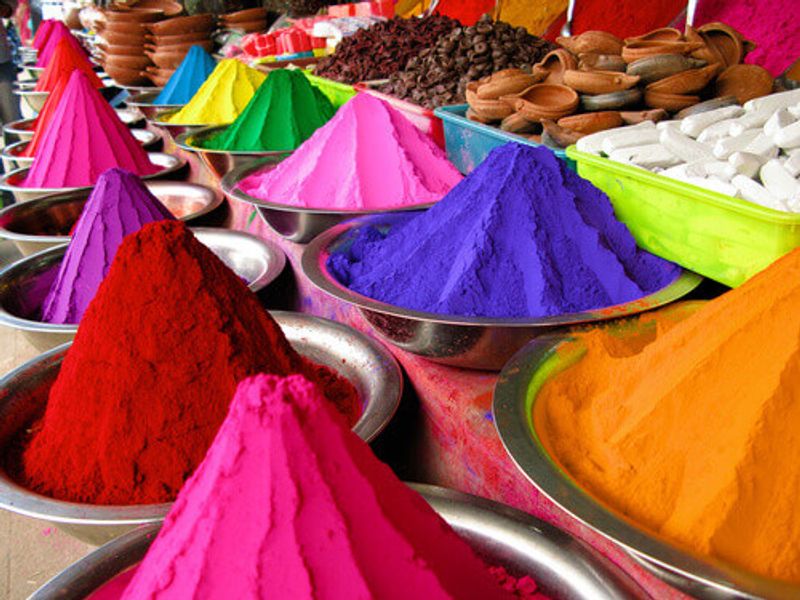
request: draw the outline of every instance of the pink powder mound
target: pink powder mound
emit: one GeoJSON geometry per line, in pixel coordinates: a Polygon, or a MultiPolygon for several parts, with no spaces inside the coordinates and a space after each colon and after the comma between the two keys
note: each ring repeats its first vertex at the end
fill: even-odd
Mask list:
{"type": "Polygon", "coordinates": [[[756,49],[747,56],[745,62],[763,66],[774,76],[778,76],[800,57],[800,19],[797,14],[798,0],[702,0],[698,4],[694,23],[699,26],[709,22],[720,21],[736,29],[757,45],[756,49]]]}
{"type": "Polygon", "coordinates": [[[332,120],[319,129],[290,156],[273,169],[253,174],[242,181],[238,186],[244,192],[267,201],[310,208],[354,210],[395,208],[436,202],[463,178],[431,139],[421,132],[401,114],[383,101],[368,94],[358,94],[339,110],[332,120]]]}
{"type": "Polygon", "coordinates": [[[31,46],[38,51],[46,44],[53,29],[53,28],[58,21],[54,19],[46,19],[41,22],[35,34],[31,43],[31,46]]]}
{"type": "Polygon", "coordinates": [[[77,39],[62,22],[58,21],[52,25],[51,29],[43,46],[38,50],[36,67],[47,67],[54,53],[59,41],[65,39],[74,49],[78,50],[85,55],[86,52],[77,39]]]}
{"type": "Polygon", "coordinates": [[[403,484],[328,404],[317,388],[301,376],[280,377],[260,375],[240,382],[228,414],[203,462],[182,489],[160,532],[123,596],[127,600],[150,598],[279,598],[327,600],[374,598],[386,600],[473,598],[513,600],[515,596],[502,589],[482,561],[419,495],[403,484]]]}
{"type": "Polygon", "coordinates": [[[151,163],[146,153],[111,107],[94,87],[83,72],[76,70],[72,73],[25,180],[20,185],[27,188],[57,188],[92,186],[104,171],[117,166],[140,176],[157,173],[161,168],[151,163]]]}

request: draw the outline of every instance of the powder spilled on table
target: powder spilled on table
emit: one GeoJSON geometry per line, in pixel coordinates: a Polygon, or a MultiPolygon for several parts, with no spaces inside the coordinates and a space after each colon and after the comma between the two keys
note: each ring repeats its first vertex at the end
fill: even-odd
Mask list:
{"type": "Polygon", "coordinates": [[[180,105],[188,103],[213,71],[216,65],[215,61],[201,46],[193,45],[186,56],[152,104],[159,105],[180,105]]]}
{"type": "Polygon", "coordinates": [[[122,169],[113,168],[102,174],[88,199],[72,234],[72,238],[61,263],[55,280],[44,302],[42,320],[53,323],[79,323],[83,315],[109,269],[117,250],[124,237],[139,230],[145,223],[174,218],[167,208],[154,196],[137,176],[122,169]]]}
{"type": "Polygon", "coordinates": [[[20,154],[21,156],[30,157],[34,157],[39,149],[62,97],[64,92],[68,85],[71,74],[65,74],[60,78],[46,99],[43,108],[36,117],[34,124],[34,130],[30,141],[20,154]]]}
{"type": "Polygon", "coordinates": [[[53,26],[45,44],[38,52],[37,57],[36,67],[43,68],[47,67],[52,57],[59,42],[64,40],[77,51],[86,55],[86,52],[77,39],[63,23],[59,22],[53,26]]]}
{"type": "Polygon", "coordinates": [[[68,43],[66,39],[62,39],[57,45],[50,61],[35,85],[35,91],[52,91],[60,80],[65,77],[69,77],[74,70],[81,70],[87,77],[91,85],[98,89],[104,86],[95,73],[92,65],[84,53],[68,43]]]}
{"type": "Polygon", "coordinates": [[[333,105],[320,91],[309,83],[308,78],[298,71],[280,69],[271,72],[265,83],[261,85],[241,115],[224,131],[209,139],[203,144],[204,148],[232,151],[290,151],[295,149],[332,118],[335,112],[333,105]]]}
{"type": "Polygon", "coordinates": [[[77,187],[93,185],[102,172],[114,167],[123,168],[140,176],[154,174],[161,169],[151,163],[147,154],[102,95],[94,88],[84,72],[76,70],[72,74],[42,140],[22,187],[33,188],[54,188],[77,187]]]}
{"type": "Polygon", "coordinates": [[[679,276],[680,268],[637,248],[629,230],[615,218],[608,196],[567,168],[551,151],[511,142],[492,151],[486,160],[434,207],[393,227],[387,235],[370,226],[359,229],[352,244],[329,257],[328,267],[343,284],[359,293],[393,305],[438,314],[505,318],[518,317],[541,317],[580,312],[635,300],[665,287],[679,276]]]}
{"type": "Polygon", "coordinates": [[[349,210],[394,208],[436,202],[463,178],[432,140],[422,133],[401,114],[383,101],[368,94],[358,94],[341,108],[327,124],[319,129],[289,157],[272,169],[250,175],[238,185],[241,190],[253,196],[273,202],[302,207],[349,210]]]}
{"type": "Polygon", "coordinates": [[[256,90],[266,80],[266,75],[234,59],[226,59],[219,62],[213,71],[187,104],[176,113],[166,120],[172,124],[185,124],[224,125],[231,123],[239,116],[253,96],[256,90]]]}
{"type": "Polygon", "coordinates": [[[582,487],[641,527],[697,555],[714,557],[767,577],[800,583],[800,513],[796,510],[800,489],[800,280],[800,250],[795,250],[738,288],[710,302],[688,318],[663,332],[645,348],[625,348],[620,339],[598,331],[578,336],[589,350],[584,358],[545,385],[536,401],[535,426],[550,452],[582,487]]]}
{"type": "Polygon", "coordinates": [[[359,396],[352,385],[325,367],[309,362],[292,349],[282,331],[244,282],[192,234],[180,220],[149,223],[122,241],[108,273],[87,310],[50,391],[43,418],[31,426],[31,438],[20,441],[23,451],[21,463],[8,466],[28,488],[58,499],[96,504],[150,504],[173,501],[186,479],[201,462],[227,412],[238,381],[261,372],[282,375],[300,373],[313,381],[353,425],[360,415],[359,396]]]}

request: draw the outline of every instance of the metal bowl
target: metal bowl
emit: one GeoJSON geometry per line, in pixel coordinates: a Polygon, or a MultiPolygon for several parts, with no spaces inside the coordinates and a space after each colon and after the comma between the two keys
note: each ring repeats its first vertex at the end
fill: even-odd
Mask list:
{"type": "Polygon", "coordinates": [[[175,138],[184,133],[194,131],[208,126],[208,124],[176,124],[166,121],[179,111],[183,107],[177,108],[173,108],[167,109],[159,106],[159,110],[155,111],[151,116],[147,117],[147,121],[152,125],[167,130],[170,135],[175,138]]]}
{"type": "Polygon", "coordinates": [[[643,298],[620,305],[578,313],[539,318],[511,318],[507,319],[451,316],[417,311],[387,304],[356,293],[340,283],[327,269],[327,260],[330,254],[351,242],[350,233],[358,228],[370,225],[385,229],[408,219],[407,215],[389,213],[360,218],[338,225],[314,239],[305,249],[302,259],[303,271],[313,284],[325,292],[358,308],[365,318],[382,338],[401,349],[433,361],[453,366],[476,369],[499,370],[514,353],[533,338],[560,330],[632,315],[664,305],[679,299],[699,285],[702,277],[684,270],[674,282],[661,290],[643,298]]]}
{"type": "Polygon", "coordinates": [[[146,125],[146,121],[143,114],[134,108],[114,108],[116,114],[125,125],[130,128],[144,128],[146,125]]]}
{"type": "Polygon", "coordinates": [[[42,109],[49,95],[49,91],[37,91],[31,88],[25,87],[20,87],[12,91],[13,93],[21,97],[34,112],[38,114],[42,109]]]}
{"type": "Polygon", "coordinates": [[[248,194],[238,188],[239,182],[257,171],[263,171],[276,167],[281,158],[272,158],[249,162],[230,171],[220,182],[223,193],[231,199],[249,203],[256,207],[263,221],[278,234],[290,241],[303,244],[311,241],[314,237],[344,221],[360,216],[385,214],[390,211],[394,214],[429,208],[432,203],[381,210],[355,210],[347,211],[336,209],[307,208],[266,201],[248,194]]]}
{"type": "MultiPolygon", "coordinates": [[[[91,190],[82,190],[45,196],[19,204],[13,204],[0,211],[0,239],[7,239],[13,241],[24,256],[55,246],[69,243],[70,239],[69,233],[80,215],[91,190]]],[[[210,188],[199,184],[176,181],[151,181],[145,182],[146,187],[178,218],[190,224],[199,220],[218,208],[223,203],[223,198],[210,188]]]]}
{"type": "Polygon", "coordinates": [[[158,87],[153,85],[147,86],[139,86],[119,85],[119,87],[127,91],[132,95],[138,95],[146,93],[151,93],[156,95],[160,93],[163,87],[158,87]]]}
{"type": "Polygon", "coordinates": [[[149,121],[155,118],[157,114],[169,110],[178,110],[184,106],[183,104],[177,105],[169,105],[163,104],[159,105],[153,104],[160,92],[160,90],[157,91],[149,91],[136,94],[130,98],[125,102],[127,106],[139,110],[145,117],[149,121]]]}
{"type": "Polygon", "coordinates": [[[32,80],[38,80],[42,72],[46,69],[43,67],[38,67],[34,65],[29,65],[23,64],[22,66],[25,74],[32,80]]]}
{"type": "MultiPolygon", "coordinates": [[[[386,427],[398,408],[402,392],[402,375],[399,365],[384,347],[357,331],[335,322],[298,313],[274,311],[272,315],[280,326],[290,343],[300,354],[317,363],[329,367],[350,381],[358,389],[364,411],[352,430],[366,441],[372,441],[386,427]]],[[[138,526],[161,522],[170,508],[170,503],[148,505],[114,506],[80,504],[56,500],[33,492],[21,486],[11,479],[4,469],[0,468],[0,508],[51,523],[73,536],[92,544],[104,543],[138,526]]],[[[55,380],[69,345],[65,344],[39,356],[0,379],[0,447],[2,447],[43,408],[50,388],[55,380]]]]}
{"type": "Polygon", "coordinates": [[[14,141],[30,141],[34,135],[36,118],[30,119],[23,119],[11,122],[3,126],[3,130],[8,143],[12,143],[14,141]]]}
{"type": "MultiPolygon", "coordinates": [[[[501,566],[516,577],[531,576],[550,597],[565,600],[617,600],[646,598],[644,592],[616,566],[587,546],[563,531],[531,516],[498,503],[436,486],[410,484],[489,566],[501,566]]],[[[132,531],[102,547],[58,574],[31,596],[29,600],[77,600],[85,597],[141,561],[158,532],[160,525],[153,525],[132,531]]]]}
{"type": "MultiPolygon", "coordinates": [[[[0,325],[20,330],[38,350],[45,351],[72,340],[78,329],[78,324],[57,324],[40,321],[42,306],[57,273],[66,250],[66,245],[60,245],[23,258],[0,270],[0,325]]],[[[205,245],[241,278],[245,280],[253,292],[259,292],[278,277],[285,267],[285,256],[281,250],[269,242],[243,232],[217,228],[192,228],[199,241],[205,245]]]]}
{"type": "MultiPolygon", "coordinates": [[[[668,583],[693,597],[710,599],[743,598],[800,599],[800,586],[767,579],[722,562],[693,556],[637,527],[594,498],[566,473],[548,453],[534,426],[532,417],[539,391],[547,381],[582,358],[585,349],[577,339],[562,334],[543,337],[533,341],[514,356],[501,373],[494,391],[493,410],[494,420],[502,442],[515,464],[536,487],[556,505],[574,518],[626,550],[644,567],[668,583]]],[[[649,331],[637,322],[615,324],[615,333],[620,336],[630,335],[641,336],[649,331]]],[[[693,312],[702,302],[685,302],[666,308],[679,318],[693,312]]],[[[650,331],[655,332],[655,325],[650,322],[650,331]]]]}
{"type": "Polygon", "coordinates": [[[184,150],[198,154],[203,162],[217,178],[222,178],[229,172],[238,167],[252,163],[256,159],[270,158],[274,160],[280,160],[290,155],[292,151],[266,151],[256,152],[215,150],[203,147],[202,142],[224,131],[228,126],[221,126],[205,127],[197,130],[186,132],[178,136],[175,141],[176,145],[184,150]]]}
{"type": "MultiPolygon", "coordinates": [[[[66,192],[90,191],[93,186],[85,186],[70,188],[29,188],[20,186],[27,176],[29,168],[20,168],[0,176],[0,190],[9,191],[13,194],[16,202],[21,203],[50,194],[66,192]]],[[[162,167],[162,170],[154,174],[143,176],[143,180],[162,179],[174,174],[185,166],[186,162],[183,158],[167,154],[155,153],[147,153],[152,163],[162,167]]]]}
{"type": "Polygon", "coordinates": [[[155,152],[163,150],[163,139],[158,133],[142,128],[134,128],[130,130],[133,136],[142,146],[147,152],[155,152]]]}

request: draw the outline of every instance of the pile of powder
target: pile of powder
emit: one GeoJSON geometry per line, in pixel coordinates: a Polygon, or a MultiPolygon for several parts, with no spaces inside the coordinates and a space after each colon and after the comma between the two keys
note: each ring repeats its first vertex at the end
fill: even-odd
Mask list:
{"type": "Polygon", "coordinates": [[[368,94],[358,94],[341,108],[331,120],[274,169],[250,175],[239,184],[239,188],[250,195],[277,203],[314,208],[353,210],[394,208],[436,202],[461,180],[461,176],[431,139],[422,133],[401,114],[380,99],[368,94]]]}
{"type": "MultiPolygon", "coordinates": [[[[639,0],[617,0],[611,5],[605,0],[582,0],[575,7],[572,29],[572,35],[577,35],[589,30],[607,31],[621,38],[637,36],[655,29],[667,26],[686,8],[686,0],[650,0],[646,2],[639,0]]],[[[565,21],[563,15],[549,27],[546,37],[551,40],[560,35],[560,31],[565,21]]]]}
{"type": "Polygon", "coordinates": [[[480,598],[486,600],[515,598],[501,588],[471,548],[419,496],[396,477],[324,402],[317,389],[301,376],[281,377],[260,375],[240,383],[227,416],[204,461],[182,489],[161,530],[122,597],[126,600],[149,598],[283,598],[329,600],[357,598],[399,599],[404,598],[480,598]]]}
{"type": "Polygon", "coordinates": [[[45,43],[42,48],[38,50],[36,67],[44,68],[47,67],[52,57],[59,42],[64,40],[77,51],[87,54],[77,39],[63,23],[59,22],[53,25],[50,33],[45,43]]]}
{"type": "Polygon", "coordinates": [[[738,288],[714,300],[688,318],[664,332],[643,349],[622,347],[619,339],[598,331],[579,336],[589,349],[584,358],[544,386],[536,406],[535,425],[546,446],[576,481],[605,503],[651,532],[696,554],[720,559],[765,576],[800,583],[800,513],[796,510],[800,488],[800,324],[800,250],[795,250],[738,288]]]}
{"type": "Polygon", "coordinates": [[[93,185],[102,172],[114,167],[123,168],[140,176],[154,174],[161,169],[151,163],[146,153],[113,109],[82,71],[76,69],[72,74],[47,128],[22,187],[52,189],[93,185]]]}
{"type": "Polygon", "coordinates": [[[56,23],[60,23],[63,27],[63,23],[55,19],[45,19],[40,24],[31,42],[32,47],[38,51],[46,44],[52,32],[54,27],[57,27],[56,23]]]}
{"type": "Polygon", "coordinates": [[[521,26],[534,35],[540,36],[546,32],[549,27],[567,7],[567,0],[542,0],[532,5],[529,0],[505,0],[500,6],[500,20],[508,22],[515,26],[521,26]]]}
{"type": "Polygon", "coordinates": [[[215,61],[201,46],[193,45],[186,56],[154,101],[154,105],[180,105],[188,103],[213,71],[216,65],[215,61]]]}
{"type": "Polygon", "coordinates": [[[510,143],[493,150],[482,164],[432,208],[383,234],[373,227],[359,228],[351,243],[329,258],[328,267],[343,284],[362,294],[390,304],[416,310],[449,315],[496,317],[541,317],[573,313],[632,301],[661,289],[676,279],[681,269],[638,248],[626,227],[616,219],[607,196],[575,173],[546,148],[510,143]]]}
{"type": "Polygon", "coordinates": [[[43,419],[33,426],[33,434],[24,451],[20,479],[31,488],[58,499],[101,504],[143,504],[173,501],[185,480],[200,463],[225,416],[239,380],[258,373],[287,374],[300,373],[311,379],[353,424],[361,412],[355,388],[324,367],[309,362],[293,350],[280,329],[245,283],[192,235],[181,221],[158,221],[123,239],[108,273],[86,313],[50,393],[43,419]]]}
{"type": "Polygon", "coordinates": [[[79,70],[85,73],[91,84],[98,89],[104,86],[95,73],[92,65],[83,52],[69,43],[66,38],[62,38],[58,43],[53,53],[52,58],[36,83],[35,91],[52,91],[62,78],[68,78],[74,70],[79,70]]]}
{"type": "Polygon", "coordinates": [[[204,148],[233,151],[290,151],[295,149],[332,118],[335,110],[329,99],[313,86],[300,71],[281,69],[271,72],[265,83],[261,85],[245,109],[235,122],[218,135],[206,140],[204,148]]]}
{"type": "Polygon", "coordinates": [[[61,263],[56,277],[43,305],[42,321],[54,323],[79,323],[110,267],[117,250],[124,237],[139,230],[145,223],[174,218],[169,211],[147,188],[137,176],[124,170],[115,168],[104,172],[98,180],[75,226],[69,246],[61,263]]]}
{"type": "Polygon", "coordinates": [[[242,112],[253,96],[256,90],[266,80],[266,75],[234,59],[226,59],[219,62],[215,68],[191,99],[182,109],[168,119],[170,123],[185,124],[225,125],[233,122],[242,112]]]}
{"type": "Polygon", "coordinates": [[[39,149],[62,97],[64,92],[68,85],[71,74],[66,74],[61,77],[49,93],[41,110],[36,117],[34,124],[34,131],[31,140],[21,153],[21,156],[34,157],[39,149]]]}

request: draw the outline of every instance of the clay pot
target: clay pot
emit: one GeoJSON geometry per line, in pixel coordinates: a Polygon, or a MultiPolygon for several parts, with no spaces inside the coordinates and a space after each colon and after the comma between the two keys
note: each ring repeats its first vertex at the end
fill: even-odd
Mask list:
{"type": "Polygon", "coordinates": [[[698,48],[690,53],[691,57],[696,59],[703,60],[708,64],[724,64],[725,60],[718,50],[716,46],[707,43],[707,38],[691,26],[687,26],[685,36],[687,41],[691,43],[697,43],[701,45],[698,48]]]}
{"type": "Polygon", "coordinates": [[[533,67],[533,71],[534,75],[540,78],[543,83],[553,84],[558,85],[563,83],[563,75],[566,70],[572,70],[577,69],[577,62],[574,55],[565,49],[561,48],[552,51],[545,55],[543,59],[533,67]]]}
{"type": "Polygon", "coordinates": [[[674,94],[645,90],[644,99],[646,105],[652,108],[660,108],[670,112],[676,112],[698,103],[701,99],[697,96],[674,94]]]}
{"type": "Polygon", "coordinates": [[[626,71],[629,75],[635,75],[640,76],[642,83],[648,84],[689,70],[707,66],[705,61],[687,57],[683,55],[667,54],[661,54],[640,59],[629,64],[626,71]]]}
{"type": "Polygon", "coordinates": [[[146,84],[147,80],[138,69],[130,69],[106,65],[104,69],[109,76],[118,84],[125,85],[139,85],[146,84]]]}
{"type": "Polygon", "coordinates": [[[623,41],[612,34],[602,31],[587,31],[577,36],[569,37],[560,37],[556,39],[556,42],[577,56],[582,53],[611,54],[620,54],[623,48],[623,41]]]}
{"type": "Polygon", "coordinates": [[[157,23],[151,23],[146,26],[149,32],[155,35],[167,35],[182,34],[203,31],[211,31],[215,26],[215,17],[211,14],[201,14],[192,16],[171,18],[157,23]]]}
{"type": "Polygon", "coordinates": [[[109,10],[105,11],[106,22],[110,23],[116,21],[123,22],[152,23],[164,18],[164,11],[160,9],[132,9],[130,10],[109,10]]]}
{"type": "Polygon", "coordinates": [[[684,71],[652,83],[647,86],[647,90],[658,92],[664,92],[674,94],[689,94],[696,93],[704,89],[722,69],[721,65],[717,64],[713,64],[703,68],[684,71]]]}
{"type": "Polygon", "coordinates": [[[106,30],[103,34],[103,37],[109,45],[143,46],[145,42],[144,33],[140,35],[135,34],[121,33],[106,30]]]}
{"type": "Polygon", "coordinates": [[[514,108],[502,100],[494,99],[475,99],[470,105],[471,110],[484,119],[490,121],[499,121],[504,119],[514,113],[514,108]]]}
{"type": "Polygon", "coordinates": [[[156,66],[163,69],[177,69],[185,57],[188,51],[189,50],[182,52],[169,52],[161,51],[155,52],[145,51],[145,53],[156,66]]]}
{"type": "Polygon", "coordinates": [[[742,35],[734,29],[722,23],[714,22],[702,26],[698,30],[704,39],[706,44],[715,48],[723,60],[723,66],[730,66],[741,63],[746,53],[745,46],[745,41],[742,35]]]}
{"type": "Polygon", "coordinates": [[[559,119],[557,123],[560,127],[585,134],[595,133],[596,132],[619,127],[624,123],[619,112],[613,111],[607,111],[605,112],[596,112],[570,116],[559,119]]]}
{"type": "Polygon", "coordinates": [[[235,23],[259,20],[266,20],[268,16],[268,11],[264,8],[254,8],[234,12],[226,14],[220,16],[221,21],[227,25],[235,23]]]}
{"type": "Polygon", "coordinates": [[[544,128],[543,139],[551,141],[560,148],[565,148],[575,143],[586,134],[566,129],[560,126],[552,120],[543,118],[541,122],[544,128]]]}
{"type": "Polygon", "coordinates": [[[527,120],[524,116],[517,112],[503,119],[499,126],[502,131],[519,134],[525,134],[534,133],[538,128],[538,124],[527,120]]]}
{"type": "Polygon", "coordinates": [[[617,110],[637,104],[642,100],[642,91],[637,87],[626,90],[597,95],[580,95],[580,102],[583,109],[587,111],[602,111],[617,110]]]}
{"type": "Polygon", "coordinates": [[[572,89],[564,85],[544,84],[535,84],[516,100],[515,108],[522,116],[531,121],[539,121],[543,119],[557,119],[572,114],[577,109],[579,102],[578,94],[572,89]]]}
{"type": "Polygon", "coordinates": [[[157,53],[180,54],[184,57],[191,47],[195,45],[202,47],[205,51],[209,52],[213,51],[214,43],[211,39],[205,41],[194,41],[171,45],[159,45],[157,46],[150,44],[145,45],[146,50],[152,52],[157,53]]]}
{"type": "Polygon", "coordinates": [[[162,10],[165,17],[173,17],[179,15],[183,10],[182,4],[173,0],[139,0],[136,5],[135,9],[157,9],[162,10]]]}
{"type": "Polygon", "coordinates": [[[115,56],[119,55],[130,56],[141,56],[143,52],[143,47],[136,45],[128,45],[107,44],[98,46],[108,56],[115,56]]]}
{"type": "Polygon", "coordinates": [[[164,87],[170,79],[170,76],[164,76],[152,73],[146,72],[146,71],[140,73],[142,77],[147,79],[151,81],[155,86],[160,87],[164,87]]]}
{"type": "Polygon", "coordinates": [[[690,53],[702,47],[702,43],[698,42],[666,41],[656,41],[646,41],[634,42],[625,46],[622,51],[622,57],[628,63],[650,56],[665,54],[677,54],[682,55],[690,53]]]}
{"type": "Polygon", "coordinates": [[[80,8],[76,7],[71,7],[73,8],[69,8],[64,17],[64,22],[70,30],[78,30],[82,29],[82,25],[79,17],[80,8]]]}
{"type": "Polygon", "coordinates": [[[104,63],[104,68],[109,66],[119,68],[129,69],[139,71],[145,68],[152,63],[147,56],[145,56],[108,55],[104,63]]]}
{"type": "Polygon", "coordinates": [[[579,69],[586,71],[595,71],[593,70],[624,72],[626,69],[626,64],[620,55],[595,54],[591,53],[584,53],[579,55],[579,69]]]}
{"type": "Polygon", "coordinates": [[[589,71],[569,70],[564,72],[564,84],[579,92],[590,94],[603,94],[626,90],[635,86],[639,81],[639,77],[612,71],[589,71]]]}
{"type": "Polygon", "coordinates": [[[729,106],[738,105],[739,103],[735,96],[720,96],[722,97],[715,98],[698,103],[680,111],[675,115],[674,119],[682,119],[692,115],[710,111],[729,106]]]}
{"type": "Polygon", "coordinates": [[[264,31],[267,29],[267,23],[266,19],[260,19],[258,20],[225,24],[226,28],[233,30],[241,31],[245,33],[252,33],[264,31]]]}
{"type": "Polygon", "coordinates": [[[177,45],[194,42],[206,41],[210,39],[210,33],[206,32],[194,32],[192,33],[172,35],[156,36],[150,35],[146,36],[147,41],[157,47],[177,45]]]}
{"type": "Polygon", "coordinates": [[[477,82],[478,85],[467,89],[472,89],[476,99],[487,100],[494,100],[505,96],[517,94],[525,90],[540,81],[540,79],[519,69],[506,69],[497,72],[477,82]]]}
{"type": "Polygon", "coordinates": [[[139,34],[143,36],[146,32],[146,31],[142,23],[121,21],[113,21],[106,24],[103,29],[104,32],[111,32],[125,34],[131,34],[135,35],[139,34]]]}
{"type": "Polygon", "coordinates": [[[471,108],[466,111],[466,116],[468,120],[484,124],[491,124],[491,121],[486,119],[475,113],[471,108]]]}
{"type": "Polygon", "coordinates": [[[716,96],[726,96],[731,95],[736,97],[740,104],[744,104],[748,100],[766,95],[772,92],[774,82],[770,73],[762,67],[755,65],[736,64],[727,68],[718,76],[715,86],[716,96]]]}
{"type": "Polygon", "coordinates": [[[677,29],[667,27],[665,28],[659,28],[642,35],[628,38],[624,40],[626,44],[628,44],[640,41],[683,41],[683,33],[677,29]]]}
{"type": "Polygon", "coordinates": [[[624,111],[619,113],[622,120],[626,125],[631,125],[638,124],[645,121],[659,122],[669,117],[669,113],[665,110],[660,108],[643,111],[624,111]]]}

